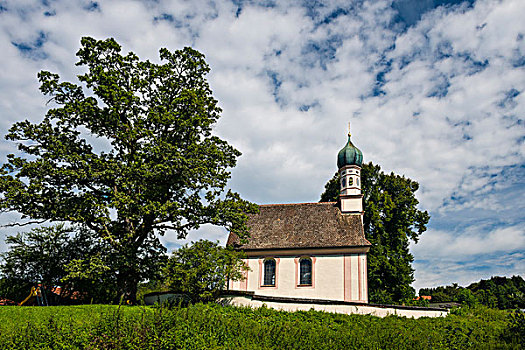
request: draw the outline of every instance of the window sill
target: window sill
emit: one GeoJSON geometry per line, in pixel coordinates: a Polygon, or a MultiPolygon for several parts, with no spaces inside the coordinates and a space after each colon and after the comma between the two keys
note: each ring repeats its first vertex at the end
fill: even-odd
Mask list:
{"type": "Polygon", "coordinates": [[[312,284],[300,284],[298,285],[296,286],[298,287],[312,287],[312,284]]]}

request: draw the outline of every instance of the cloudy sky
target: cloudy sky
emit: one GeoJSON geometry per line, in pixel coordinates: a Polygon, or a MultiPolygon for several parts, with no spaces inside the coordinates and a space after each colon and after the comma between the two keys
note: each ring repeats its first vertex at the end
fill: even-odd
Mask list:
{"type": "MultiPolygon", "coordinates": [[[[430,212],[432,218],[418,245],[412,245],[416,271],[415,289],[457,282],[462,285],[495,275],[525,274],[525,125],[525,0],[494,1],[410,0],[339,1],[335,0],[260,1],[86,0],[0,0],[0,133],[4,135],[11,124],[22,119],[40,121],[46,110],[44,97],[39,94],[36,73],[43,69],[59,73],[63,79],[74,81],[79,72],[74,65],[81,36],[114,37],[126,51],[132,50],[142,58],[157,61],[160,46],[173,50],[189,45],[204,53],[212,69],[208,80],[224,112],[214,131],[244,153],[232,173],[231,187],[246,199],[260,203],[318,202],[323,186],[336,170],[336,154],[346,143],[347,123],[351,122],[354,143],[363,151],[365,161],[372,161],[388,172],[403,174],[419,182],[420,207],[430,212]]],[[[224,241],[226,234],[222,228],[207,227],[190,235],[189,240],[203,236],[224,241]]],[[[14,145],[1,139],[0,159],[16,151],[14,145]]],[[[172,249],[181,243],[169,234],[162,241],[172,249]]],[[[14,231],[4,229],[0,231],[0,250],[5,249],[4,236],[14,231]]],[[[16,219],[14,214],[0,216],[2,224],[16,219]]]]}

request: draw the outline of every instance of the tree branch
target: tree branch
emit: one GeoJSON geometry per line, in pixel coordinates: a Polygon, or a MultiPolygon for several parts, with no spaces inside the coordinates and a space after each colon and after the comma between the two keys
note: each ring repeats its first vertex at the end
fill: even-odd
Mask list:
{"type": "Polygon", "coordinates": [[[184,227],[179,227],[171,225],[152,225],[153,229],[169,229],[178,230],[184,227]]]}
{"type": "Polygon", "coordinates": [[[49,221],[49,219],[45,219],[40,221],[35,220],[33,221],[29,221],[25,223],[13,223],[2,225],[0,225],[0,228],[15,227],[21,227],[30,225],[35,224],[41,224],[47,222],[45,221],[49,221]]]}

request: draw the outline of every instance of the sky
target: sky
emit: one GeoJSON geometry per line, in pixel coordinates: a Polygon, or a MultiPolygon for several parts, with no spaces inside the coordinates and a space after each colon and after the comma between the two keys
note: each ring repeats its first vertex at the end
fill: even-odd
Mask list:
{"type": "MultiPolygon", "coordinates": [[[[203,53],[212,70],[208,77],[214,95],[224,112],[213,131],[242,152],[228,185],[245,199],[261,204],[318,201],[326,183],[336,171],[337,152],[346,144],[347,122],[351,123],[353,143],[362,150],[365,162],[379,164],[384,171],[406,176],[420,183],[417,195],[421,209],[432,215],[426,231],[412,248],[415,270],[415,289],[457,283],[464,285],[494,276],[525,275],[525,20],[525,0],[480,0],[474,1],[430,0],[377,0],[371,1],[305,0],[301,1],[107,0],[0,0],[0,134],[4,135],[12,124],[23,119],[39,122],[46,112],[46,98],[39,93],[36,75],[41,69],[58,73],[63,80],[77,82],[76,54],[82,37],[115,38],[123,47],[124,52],[133,51],[141,58],[159,62],[158,50],[163,46],[173,51],[189,45],[203,53]]],[[[171,250],[188,241],[206,238],[224,243],[228,233],[223,228],[206,226],[181,241],[170,233],[161,239],[171,250]]],[[[4,162],[7,154],[17,152],[15,144],[0,138],[0,162],[4,162]]],[[[3,237],[22,229],[0,229],[0,251],[7,249],[3,237]]],[[[16,213],[0,215],[0,224],[17,221],[16,213]]]]}

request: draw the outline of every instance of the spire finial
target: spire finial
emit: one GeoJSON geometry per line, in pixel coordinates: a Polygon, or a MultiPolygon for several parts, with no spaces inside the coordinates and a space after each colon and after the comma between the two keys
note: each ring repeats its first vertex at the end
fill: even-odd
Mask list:
{"type": "Polygon", "coordinates": [[[350,122],[348,122],[348,136],[351,136],[351,133],[350,122]]]}

